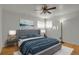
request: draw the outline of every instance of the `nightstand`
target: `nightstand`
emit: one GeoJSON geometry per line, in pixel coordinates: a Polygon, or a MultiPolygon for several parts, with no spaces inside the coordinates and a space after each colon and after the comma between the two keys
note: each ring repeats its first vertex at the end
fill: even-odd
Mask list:
{"type": "Polygon", "coordinates": [[[14,39],[12,40],[7,40],[6,43],[6,47],[9,46],[13,46],[14,45],[18,46],[18,40],[14,39]]]}
{"type": "Polygon", "coordinates": [[[6,46],[18,45],[18,40],[16,38],[16,30],[10,30],[8,36],[7,37],[6,46]]]}

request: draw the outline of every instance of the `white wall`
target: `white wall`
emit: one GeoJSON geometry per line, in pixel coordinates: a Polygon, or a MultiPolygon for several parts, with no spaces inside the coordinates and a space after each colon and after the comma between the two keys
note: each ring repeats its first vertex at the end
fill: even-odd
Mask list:
{"type": "MultiPolygon", "coordinates": [[[[58,25],[59,26],[59,30],[57,31],[51,29],[51,30],[48,30],[47,35],[51,37],[59,38],[60,37],[60,24],[58,20],[61,18],[65,17],[67,19],[67,17],[69,17],[69,19],[67,21],[65,21],[63,26],[64,28],[63,29],[64,29],[64,32],[63,33],[64,33],[64,41],[79,45],[79,26],[78,26],[79,25],[79,14],[78,15],[79,11],[76,12],[73,12],[74,13],[68,14],[60,17],[60,18],[58,16],[56,16],[50,19],[51,20],[53,21],[54,25],[58,25]],[[73,17],[72,15],[74,15],[73,17]],[[67,17],[65,17],[66,15],[67,17]]],[[[32,15],[28,15],[28,14],[25,15],[25,14],[19,14],[19,13],[11,12],[6,10],[3,10],[3,15],[2,15],[3,17],[2,18],[3,20],[2,20],[2,29],[3,29],[3,33],[2,33],[3,37],[2,38],[3,38],[3,41],[5,43],[7,39],[8,32],[9,30],[15,30],[19,28],[19,17],[24,18],[24,19],[28,19],[34,21],[35,27],[36,27],[36,22],[37,22],[37,20],[41,20],[41,19],[32,16],[32,15]]],[[[49,20],[49,19],[48,20],[49,20]]]]}
{"type": "Polygon", "coordinates": [[[79,45],[79,11],[74,11],[76,12],[72,12],[72,13],[61,16],[60,17],[60,18],[56,16],[52,18],[51,18],[55,25],[58,25],[59,27],[58,31],[49,30],[47,34],[48,34],[48,36],[52,37],[59,38],[61,33],[60,30],[60,23],[57,21],[61,19],[65,19],[67,20],[63,22],[63,40],[66,42],[74,44],[79,45]]]}
{"type": "Polygon", "coordinates": [[[1,54],[2,46],[2,9],[0,5],[0,52],[1,54]]]}
{"type": "Polygon", "coordinates": [[[3,41],[2,41],[4,45],[5,43],[6,42],[9,30],[14,30],[18,29],[18,21],[19,17],[16,16],[16,14],[8,12],[9,11],[5,12],[3,9],[2,20],[3,18],[2,22],[2,26],[3,32],[2,33],[3,37],[2,35],[3,41]]]}
{"type": "MultiPolygon", "coordinates": [[[[2,22],[2,30],[3,28],[2,36],[3,40],[2,41],[5,47],[5,42],[6,42],[9,30],[15,30],[19,29],[19,23],[21,18],[28,20],[32,20],[35,19],[31,16],[30,16],[23,14],[18,13],[5,10],[3,10],[2,19],[3,19],[2,22]]],[[[36,25],[36,21],[34,21],[34,24],[36,25]]],[[[35,26],[35,27],[36,27],[36,26],[35,26]]]]}
{"type": "MultiPolygon", "coordinates": [[[[64,22],[64,27],[63,25],[64,28],[63,30],[64,34],[64,40],[70,43],[76,44],[79,45],[79,11],[75,13],[72,13],[76,16],[70,18],[70,19],[64,22]]],[[[72,14],[71,13],[71,15],[72,15],[72,14]]]]}

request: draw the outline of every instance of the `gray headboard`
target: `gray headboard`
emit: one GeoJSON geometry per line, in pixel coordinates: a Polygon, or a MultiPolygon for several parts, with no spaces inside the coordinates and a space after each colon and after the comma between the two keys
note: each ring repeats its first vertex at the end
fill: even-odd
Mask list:
{"type": "Polygon", "coordinates": [[[40,30],[17,30],[16,32],[16,36],[18,40],[21,36],[24,36],[30,33],[35,33],[40,34],[40,30]]]}

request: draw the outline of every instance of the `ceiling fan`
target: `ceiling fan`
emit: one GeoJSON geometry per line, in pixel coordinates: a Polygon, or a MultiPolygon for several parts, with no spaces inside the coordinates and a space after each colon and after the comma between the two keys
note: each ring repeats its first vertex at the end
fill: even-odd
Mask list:
{"type": "Polygon", "coordinates": [[[47,4],[43,4],[41,8],[41,12],[42,10],[41,14],[46,14],[47,13],[51,14],[52,12],[50,11],[56,9],[56,7],[54,7],[48,8],[47,4]]]}

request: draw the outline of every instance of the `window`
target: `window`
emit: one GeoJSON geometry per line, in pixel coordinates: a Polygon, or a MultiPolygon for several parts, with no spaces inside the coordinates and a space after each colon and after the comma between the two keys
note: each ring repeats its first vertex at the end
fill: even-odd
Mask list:
{"type": "Polygon", "coordinates": [[[37,21],[37,27],[41,29],[43,28],[52,28],[52,21],[46,21],[46,23],[43,21],[37,21]],[[45,27],[45,26],[46,26],[47,27],[45,27]]]}
{"type": "Polygon", "coordinates": [[[45,21],[43,19],[42,21],[40,20],[38,21],[37,22],[37,28],[42,29],[46,29],[44,28],[49,29],[58,30],[58,26],[54,25],[52,21],[51,20],[47,20],[45,24],[45,21]]]}
{"type": "Polygon", "coordinates": [[[45,25],[44,21],[37,21],[37,28],[43,29],[44,27],[45,29],[45,25]]]}
{"type": "Polygon", "coordinates": [[[52,27],[52,21],[47,21],[46,24],[46,28],[47,28],[51,29],[52,27]]]}

